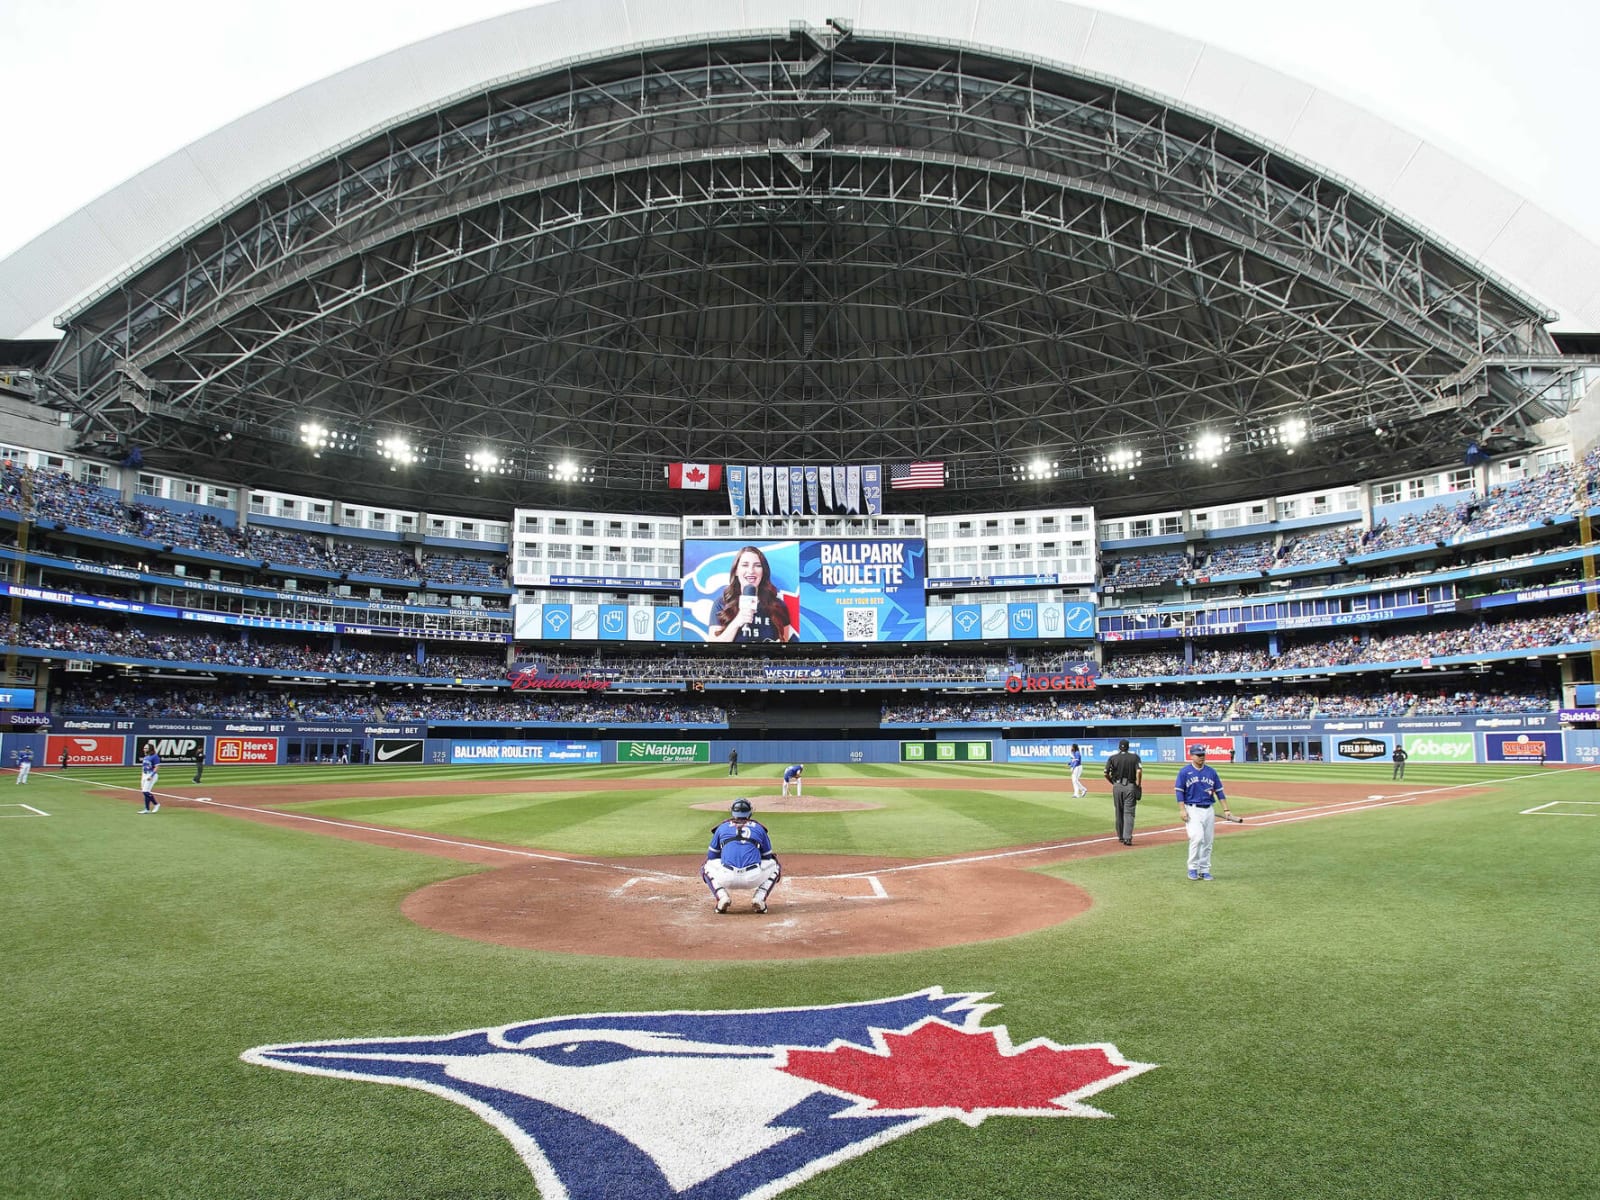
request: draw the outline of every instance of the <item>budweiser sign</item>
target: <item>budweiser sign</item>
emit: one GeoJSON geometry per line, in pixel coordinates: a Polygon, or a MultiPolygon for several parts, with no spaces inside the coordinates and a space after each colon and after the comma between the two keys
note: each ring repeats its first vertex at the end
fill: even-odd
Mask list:
{"type": "Polygon", "coordinates": [[[518,667],[509,672],[508,676],[513,690],[558,690],[603,691],[611,686],[611,680],[587,677],[541,673],[537,667],[518,667]]]}

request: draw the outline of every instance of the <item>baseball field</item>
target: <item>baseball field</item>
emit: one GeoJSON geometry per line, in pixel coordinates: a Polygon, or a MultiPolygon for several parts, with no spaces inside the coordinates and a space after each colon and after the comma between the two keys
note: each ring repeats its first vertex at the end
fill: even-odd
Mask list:
{"type": "Polygon", "coordinates": [[[720,1197],[983,1198],[1585,1197],[1597,1194],[1600,956],[1600,792],[1593,769],[1411,764],[1403,783],[1373,766],[1218,765],[1243,826],[1219,825],[1212,883],[1188,881],[1168,768],[1150,767],[1133,848],[1115,843],[1107,784],[1075,801],[1059,768],[812,766],[802,801],[781,799],[778,766],[569,769],[331,767],[163,771],[161,812],[140,816],[134,771],[36,770],[25,788],[0,778],[0,945],[5,1001],[0,1053],[0,1197],[255,1198],[720,1197]],[[786,868],[769,912],[716,915],[696,875],[708,833],[735,795],[751,796],[786,868]]]}

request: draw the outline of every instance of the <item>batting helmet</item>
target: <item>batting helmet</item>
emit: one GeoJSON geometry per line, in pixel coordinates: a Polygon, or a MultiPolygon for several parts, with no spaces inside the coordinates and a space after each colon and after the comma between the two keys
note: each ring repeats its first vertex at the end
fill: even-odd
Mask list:
{"type": "Polygon", "coordinates": [[[753,805],[748,799],[741,797],[732,802],[731,809],[731,815],[736,818],[750,818],[753,813],[753,805]]]}

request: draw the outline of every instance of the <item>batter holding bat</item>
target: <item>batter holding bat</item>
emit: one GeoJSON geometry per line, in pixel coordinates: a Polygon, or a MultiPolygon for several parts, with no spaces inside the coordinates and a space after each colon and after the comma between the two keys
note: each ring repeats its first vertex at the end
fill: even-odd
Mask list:
{"type": "Polygon", "coordinates": [[[1190,750],[1190,761],[1179,770],[1175,781],[1176,797],[1180,816],[1186,828],[1189,849],[1187,877],[1191,880],[1211,880],[1210,866],[1214,834],[1215,808],[1220,803],[1224,819],[1237,822],[1228,805],[1222,782],[1215,769],[1206,764],[1206,747],[1196,744],[1190,750]]]}

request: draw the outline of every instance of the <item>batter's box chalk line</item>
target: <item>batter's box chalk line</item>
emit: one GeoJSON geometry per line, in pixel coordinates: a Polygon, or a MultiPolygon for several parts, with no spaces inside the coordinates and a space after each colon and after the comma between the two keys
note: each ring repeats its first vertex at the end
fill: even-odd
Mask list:
{"type": "Polygon", "coordinates": [[[16,809],[27,810],[23,812],[8,812],[0,811],[0,817],[21,818],[31,816],[45,817],[51,814],[24,803],[17,802],[15,803],[0,803],[0,809],[16,809]]]}

